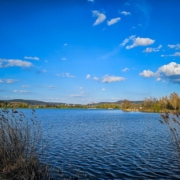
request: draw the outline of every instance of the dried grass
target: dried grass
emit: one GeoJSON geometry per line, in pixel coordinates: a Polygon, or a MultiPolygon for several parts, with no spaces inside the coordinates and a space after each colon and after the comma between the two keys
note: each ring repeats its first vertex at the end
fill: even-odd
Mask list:
{"type": "Polygon", "coordinates": [[[35,110],[32,110],[32,118],[27,118],[23,112],[19,112],[5,108],[5,109],[0,110],[0,179],[23,180],[31,180],[46,179],[48,173],[48,167],[41,164],[40,165],[39,158],[43,150],[42,137],[41,124],[37,121],[34,114],[35,110]]]}
{"type": "MultiPolygon", "coordinates": [[[[179,155],[180,155],[180,133],[179,135],[180,129],[180,112],[176,111],[173,111],[170,113],[167,112],[163,114],[160,114],[165,123],[166,124],[167,124],[171,132],[174,139],[175,143],[176,144],[179,155]]],[[[164,124],[162,120],[158,120],[163,124],[164,124]]]]}

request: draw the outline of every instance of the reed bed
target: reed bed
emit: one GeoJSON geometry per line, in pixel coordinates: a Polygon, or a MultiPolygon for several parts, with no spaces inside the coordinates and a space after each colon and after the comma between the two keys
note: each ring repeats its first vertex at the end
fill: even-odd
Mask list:
{"type": "Polygon", "coordinates": [[[35,112],[36,111],[32,110],[32,118],[27,118],[23,112],[17,112],[17,110],[10,110],[6,108],[0,110],[0,179],[23,180],[31,180],[48,179],[48,165],[42,165],[39,161],[40,156],[44,153],[42,153],[43,150],[41,125],[36,119],[35,112]]]}
{"type": "Polygon", "coordinates": [[[164,121],[160,120],[159,120],[161,124],[166,124],[169,128],[172,134],[174,140],[177,147],[177,149],[180,156],[180,133],[179,135],[180,129],[180,112],[176,111],[173,111],[170,113],[167,112],[163,113],[160,114],[163,120],[164,121]]]}

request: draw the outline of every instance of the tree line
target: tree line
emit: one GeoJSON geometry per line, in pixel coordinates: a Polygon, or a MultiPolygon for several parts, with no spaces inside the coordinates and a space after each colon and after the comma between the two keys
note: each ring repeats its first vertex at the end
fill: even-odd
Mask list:
{"type": "Polygon", "coordinates": [[[173,110],[176,111],[180,111],[180,96],[176,93],[174,92],[168,96],[162,97],[158,99],[154,97],[146,98],[142,101],[138,103],[134,103],[129,100],[125,99],[120,103],[105,103],[99,104],[83,105],[77,104],[73,105],[63,104],[59,104],[57,105],[53,104],[39,105],[33,106],[26,103],[12,103],[0,102],[0,108],[6,107],[11,108],[96,108],[109,109],[107,108],[114,109],[121,109],[125,111],[134,111],[153,112],[168,112],[173,110]]]}

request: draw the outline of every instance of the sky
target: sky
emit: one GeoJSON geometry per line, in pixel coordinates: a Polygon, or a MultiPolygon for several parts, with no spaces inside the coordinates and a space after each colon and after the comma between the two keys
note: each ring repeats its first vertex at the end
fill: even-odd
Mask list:
{"type": "Polygon", "coordinates": [[[0,0],[0,100],[20,99],[39,100],[41,101],[84,104],[102,102],[114,102],[125,99],[132,100],[143,100],[146,98],[154,97],[159,98],[175,92],[180,95],[180,0],[84,0],[0,0]]]}

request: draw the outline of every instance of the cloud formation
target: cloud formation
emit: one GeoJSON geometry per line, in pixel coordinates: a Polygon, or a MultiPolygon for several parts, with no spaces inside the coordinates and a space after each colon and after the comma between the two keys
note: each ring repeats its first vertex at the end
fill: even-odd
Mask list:
{"type": "Polygon", "coordinates": [[[154,76],[154,78],[155,76],[157,81],[163,80],[161,81],[167,80],[173,83],[177,83],[180,84],[180,64],[178,64],[175,62],[171,62],[171,63],[164,65],[158,68],[158,69],[155,73],[149,70],[144,70],[141,74],[140,72],[140,76],[141,76],[149,78],[154,76]]]}
{"type": "Polygon", "coordinates": [[[122,69],[122,72],[125,72],[129,70],[129,68],[126,68],[122,69]]]}
{"type": "Polygon", "coordinates": [[[66,58],[62,58],[63,61],[68,60],[66,58]]]}
{"type": "Polygon", "coordinates": [[[94,77],[93,80],[98,81],[99,81],[99,78],[98,77],[94,77]]]}
{"type": "Polygon", "coordinates": [[[65,77],[71,78],[75,78],[75,76],[71,75],[69,74],[71,73],[62,73],[62,76],[65,77]]]}
{"type": "Polygon", "coordinates": [[[131,15],[131,13],[126,11],[122,11],[121,14],[126,15],[131,15]]]}
{"type": "Polygon", "coordinates": [[[146,53],[157,52],[162,48],[162,45],[160,45],[156,48],[147,48],[142,52],[146,53]]]}
{"type": "Polygon", "coordinates": [[[166,55],[161,55],[161,57],[169,57],[167,56],[176,57],[180,57],[180,52],[175,52],[174,54],[166,55]]]}
{"type": "Polygon", "coordinates": [[[169,44],[168,47],[172,49],[179,50],[180,50],[180,44],[172,45],[169,44]]]}
{"type": "Polygon", "coordinates": [[[17,80],[13,79],[0,79],[0,83],[13,84],[15,82],[17,82],[17,80]]]}
{"type": "Polygon", "coordinates": [[[137,37],[137,38],[133,35],[131,36],[130,37],[125,39],[125,40],[119,45],[124,46],[129,42],[131,41],[134,43],[131,45],[126,46],[126,49],[131,49],[138,46],[145,46],[153,44],[153,43],[156,41],[149,38],[145,38],[137,37]]]}
{"type": "Polygon", "coordinates": [[[31,60],[37,60],[35,61],[41,60],[37,57],[25,56],[24,59],[31,60]]]}
{"type": "Polygon", "coordinates": [[[115,18],[114,18],[109,21],[107,21],[107,25],[110,26],[116,23],[122,19],[119,17],[115,18]]]}
{"type": "Polygon", "coordinates": [[[85,97],[81,94],[71,94],[73,95],[69,95],[69,97],[74,98],[80,98],[85,97]]]}
{"type": "Polygon", "coordinates": [[[33,64],[29,62],[20,60],[18,59],[0,59],[0,68],[3,68],[14,67],[14,66],[26,68],[34,66],[33,65],[33,64]]]}
{"type": "Polygon", "coordinates": [[[114,76],[105,75],[103,78],[102,82],[104,83],[108,83],[115,82],[123,81],[126,79],[124,77],[114,76]]]}
{"type": "Polygon", "coordinates": [[[138,75],[142,76],[146,78],[150,78],[154,76],[154,72],[153,72],[149,70],[144,70],[143,72],[138,75]]]}
{"type": "Polygon", "coordinates": [[[20,87],[25,88],[29,88],[29,85],[23,85],[20,87]]]}
{"type": "Polygon", "coordinates": [[[29,91],[17,90],[13,90],[14,93],[27,93],[25,94],[30,93],[29,91]]]}
{"type": "Polygon", "coordinates": [[[92,10],[93,16],[93,17],[97,17],[96,21],[94,22],[93,26],[97,25],[103,22],[106,18],[105,14],[98,12],[100,11],[95,10],[93,12],[92,10]]]}
{"type": "Polygon", "coordinates": [[[90,79],[91,75],[89,73],[86,77],[86,79],[90,79]]]}

